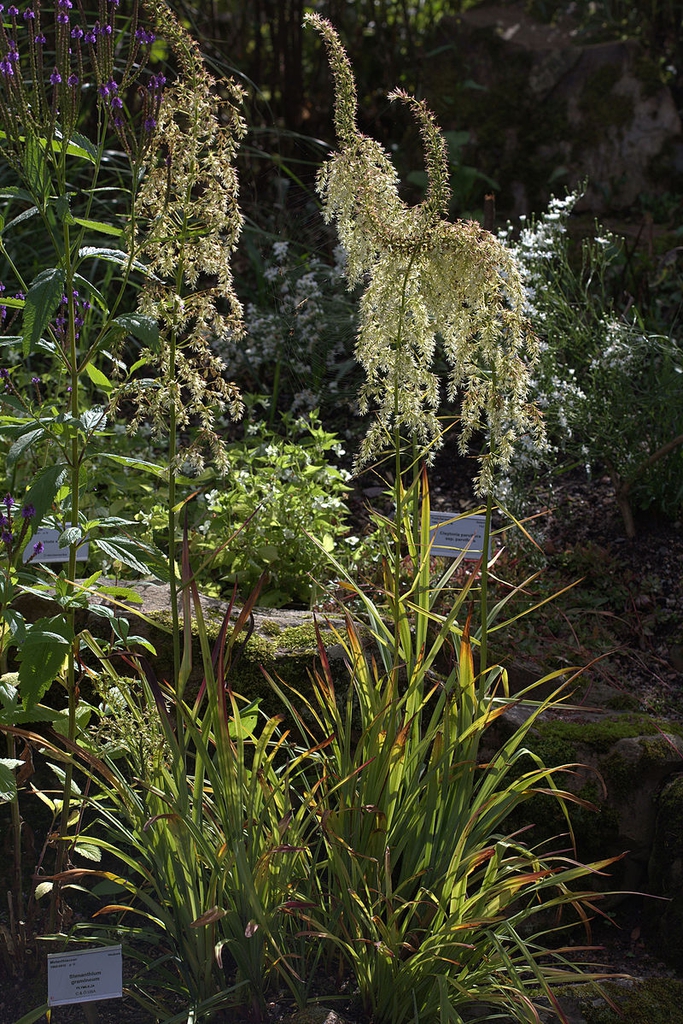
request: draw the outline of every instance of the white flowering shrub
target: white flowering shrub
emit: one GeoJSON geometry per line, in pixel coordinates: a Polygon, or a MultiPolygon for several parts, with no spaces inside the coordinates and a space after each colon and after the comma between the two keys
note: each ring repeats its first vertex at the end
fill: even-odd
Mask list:
{"type": "Polygon", "coordinates": [[[277,241],[265,258],[257,257],[253,268],[260,279],[257,297],[244,307],[244,335],[237,341],[229,332],[216,339],[214,348],[227,366],[228,376],[239,383],[244,393],[269,394],[272,412],[278,407],[289,412],[302,413],[333,403],[337,406],[354,401],[357,389],[351,384],[357,367],[353,354],[357,324],[357,304],[346,292],[344,269],[346,257],[340,245],[335,248],[333,262],[327,262],[313,253],[297,251],[291,242],[277,241]]]}
{"type": "Polygon", "coordinates": [[[634,532],[630,504],[643,508],[652,506],[674,513],[683,502],[683,437],[679,437],[683,420],[683,349],[675,338],[646,332],[614,310],[605,284],[610,265],[619,254],[619,242],[608,232],[596,227],[596,236],[583,242],[579,260],[573,258],[567,222],[581,194],[575,191],[562,199],[551,199],[547,212],[527,224],[524,220],[516,238],[510,228],[499,235],[510,248],[522,270],[528,312],[540,339],[540,358],[534,370],[533,389],[536,404],[543,410],[547,431],[547,448],[518,447],[509,476],[511,487],[520,493],[532,474],[584,465],[589,474],[607,471],[612,477],[628,533],[634,532]]]}

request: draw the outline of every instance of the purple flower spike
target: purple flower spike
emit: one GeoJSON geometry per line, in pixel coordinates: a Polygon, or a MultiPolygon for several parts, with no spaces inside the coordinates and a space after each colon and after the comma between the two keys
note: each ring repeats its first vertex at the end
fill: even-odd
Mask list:
{"type": "Polygon", "coordinates": [[[107,84],[103,84],[98,87],[98,93],[101,98],[106,98],[109,94],[109,88],[107,84]]]}
{"type": "Polygon", "coordinates": [[[55,67],[50,77],[50,81],[52,85],[57,85],[61,83],[62,79],[61,75],[56,67],[55,67]]]}
{"type": "Polygon", "coordinates": [[[71,38],[75,39],[79,39],[83,37],[84,33],[83,29],[78,25],[71,29],[71,38]]]}
{"type": "Polygon", "coordinates": [[[14,69],[12,63],[8,60],[4,59],[0,61],[0,74],[6,78],[14,76],[14,69]]]}
{"type": "Polygon", "coordinates": [[[9,531],[6,530],[2,532],[1,537],[2,541],[8,546],[12,544],[13,540],[13,534],[9,531]]]}
{"type": "Polygon", "coordinates": [[[69,16],[65,11],[60,11],[57,15],[56,20],[58,24],[69,24],[69,16]]]}
{"type": "Polygon", "coordinates": [[[36,556],[42,554],[44,550],[44,545],[42,541],[39,541],[34,544],[33,551],[33,556],[36,556]]]}
{"type": "Polygon", "coordinates": [[[29,520],[35,517],[36,512],[35,508],[31,503],[22,507],[21,512],[22,519],[29,520]]]}
{"type": "Polygon", "coordinates": [[[35,18],[35,12],[30,8],[23,11],[23,17],[26,22],[35,18]]]}
{"type": "Polygon", "coordinates": [[[74,87],[78,86],[79,82],[78,76],[75,74],[71,74],[68,79],[67,82],[70,87],[74,87]]]}
{"type": "Polygon", "coordinates": [[[40,33],[35,36],[35,43],[40,45],[44,45],[47,43],[47,39],[44,34],[40,33]]]}
{"type": "Polygon", "coordinates": [[[8,15],[13,18],[17,17],[19,15],[19,11],[17,7],[12,5],[8,8],[7,13],[8,15]]]}
{"type": "Polygon", "coordinates": [[[97,35],[96,31],[93,29],[87,31],[84,36],[84,41],[89,44],[95,44],[97,35]]]}
{"type": "Polygon", "coordinates": [[[153,117],[149,117],[144,120],[143,126],[144,130],[149,133],[153,132],[157,125],[157,120],[153,117]]]}
{"type": "Polygon", "coordinates": [[[7,492],[2,502],[9,511],[14,505],[15,501],[11,494],[7,492]]]}

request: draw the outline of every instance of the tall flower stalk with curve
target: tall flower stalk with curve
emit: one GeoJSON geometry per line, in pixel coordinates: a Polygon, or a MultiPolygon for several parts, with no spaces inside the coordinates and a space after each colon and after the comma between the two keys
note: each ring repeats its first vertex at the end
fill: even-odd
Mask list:
{"type": "MultiPolygon", "coordinates": [[[[529,404],[530,368],[537,355],[536,340],[524,319],[524,289],[515,260],[498,239],[474,221],[447,222],[450,194],[446,144],[426,104],[397,89],[389,97],[407,104],[417,119],[424,145],[428,186],[424,202],[410,208],[399,196],[397,175],[391,160],[379,144],[358,130],[356,85],[350,63],[333,25],[315,13],[305,18],[324,38],[335,83],[335,125],[339,146],[320,171],[318,183],[325,220],[336,222],[339,238],[348,255],[347,274],[349,286],[365,281],[355,355],[367,374],[360,396],[361,412],[374,411],[374,419],[363,441],[357,463],[362,465],[392,448],[395,460],[397,522],[401,522],[401,456],[406,444],[419,447],[430,460],[442,440],[438,414],[441,384],[433,366],[438,346],[449,368],[446,395],[461,401],[459,447],[465,455],[475,434],[483,430],[486,437],[474,490],[486,498],[490,519],[495,473],[508,467],[516,438],[530,431],[543,436],[538,410],[529,404]]],[[[486,659],[486,570],[482,575],[482,664],[486,659]]]]}
{"type": "Polygon", "coordinates": [[[176,528],[177,515],[176,478],[181,468],[201,472],[207,450],[219,471],[227,470],[227,450],[216,428],[216,417],[225,411],[237,419],[243,409],[237,387],[224,378],[224,365],[211,348],[210,337],[240,335],[242,310],[233,287],[231,259],[243,224],[237,201],[238,183],[233,159],[246,127],[240,113],[241,91],[232,80],[215,81],[207,72],[198,46],[161,0],[147,0],[146,5],[163,37],[169,42],[178,64],[178,77],[166,90],[152,127],[161,143],[136,198],[132,245],[144,259],[148,272],[138,300],[141,313],[157,322],[160,337],[142,351],[137,367],[148,366],[154,375],[142,380],[134,378],[121,389],[120,396],[134,399],[136,411],[127,428],[134,435],[143,419],[150,421],[156,437],[168,437],[168,535],[175,674],[178,678],[180,655],[177,615],[176,528]]]}

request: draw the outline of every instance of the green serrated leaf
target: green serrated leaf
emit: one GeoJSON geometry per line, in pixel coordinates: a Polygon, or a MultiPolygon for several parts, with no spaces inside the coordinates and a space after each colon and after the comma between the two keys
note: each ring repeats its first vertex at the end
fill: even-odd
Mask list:
{"type": "Polygon", "coordinates": [[[67,193],[59,196],[57,198],[54,202],[55,209],[60,220],[69,224],[73,224],[73,218],[70,209],[70,197],[74,193],[67,193]]]}
{"type": "Polygon", "coordinates": [[[51,193],[51,178],[44,151],[45,145],[45,140],[38,140],[32,137],[25,137],[24,142],[24,171],[25,177],[34,195],[44,199],[51,193]]]}
{"type": "Polygon", "coordinates": [[[143,574],[148,574],[150,569],[147,563],[141,560],[146,553],[142,545],[132,540],[122,537],[99,538],[95,541],[96,545],[100,550],[111,558],[143,574]]]}
{"type": "MultiPolygon", "coordinates": [[[[80,249],[78,254],[80,259],[100,259],[106,262],[110,262],[122,266],[128,266],[130,259],[127,253],[122,250],[91,246],[85,246],[80,249]]],[[[154,276],[146,265],[137,260],[133,260],[131,264],[132,268],[154,278],[154,276]]]]}
{"type": "Polygon", "coordinates": [[[7,454],[7,464],[8,468],[12,468],[24,451],[31,447],[33,443],[41,438],[45,435],[45,430],[41,427],[28,430],[17,438],[11,446],[7,454]]]}
{"type": "Polygon", "coordinates": [[[33,206],[29,209],[24,211],[9,221],[3,224],[0,234],[4,234],[13,227],[22,222],[35,216],[39,211],[36,206],[33,206]]]}
{"type": "Polygon", "coordinates": [[[93,164],[97,164],[99,158],[97,149],[89,139],[78,132],[74,132],[71,137],[67,149],[68,155],[77,156],[87,160],[93,164]]]}
{"type": "Polygon", "coordinates": [[[88,860],[99,863],[101,860],[101,851],[97,846],[81,843],[76,843],[74,846],[74,851],[79,855],[88,860]]]}
{"type": "Polygon", "coordinates": [[[131,314],[126,314],[115,318],[114,323],[123,327],[136,338],[154,350],[158,346],[159,338],[159,331],[157,322],[154,318],[136,313],[131,314]]]}
{"type": "Polygon", "coordinates": [[[78,544],[82,539],[82,531],[80,526],[71,526],[64,530],[61,534],[58,541],[58,546],[61,548],[69,547],[73,544],[78,544]]]}
{"type": "Polygon", "coordinates": [[[17,792],[16,778],[13,770],[23,764],[23,761],[13,758],[0,758],[0,803],[10,802],[16,798],[17,792]]]}
{"type": "Polygon", "coordinates": [[[33,197],[30,192],[18,187],[12,186],[5,186],[0,189],[0,199],[21,199],[29,202],[33,202],[33,197]]]}
{"type": "Polygon", "coordinates": [[[107,414],[101,406],[93,406],[91,409],[85,410],[80,414],[79,421],[81,426],[86,433],[92,433],[97,430],[102,430],[106,427],[107,421],[107,414]]]}
{"type": "Polygon", "coordinates": [[[40,472],[25,497],[24,504],[33,506],[37,512],[31,520],[27,537],[28,542],[32,538],[47,512],[51,507],[57,493],[68,471],[65,465],[56,464],[48,467],[40,472]]]}
{"type": "Polygon", "coordinates": [[[14,608],[5,607],[2,614],[2,617],[9,627],[13,641],[17,644],[23,643],[25,635],[26,625],[25,621],[21,613],[14,608]]]}
{"type": "Polygon", "coordinates": [[[42,272],[35,278],[28,291],[25,301],[23,317],[23,356],[27,357],[40,339],[45,328],[55,314],[64,290],[65,278],[65,271],[59,268],[51,268],[42,272]]]}
{"type": "Polygon", "coordinates": [[[25,640],[18,654],[20,659],[19,678],[19,686],[23,704],[26,710],[35,705],[47,690],[60,672],[73,639],[73,632],[62,616],[38,619],[26,632],[25,640]]]}

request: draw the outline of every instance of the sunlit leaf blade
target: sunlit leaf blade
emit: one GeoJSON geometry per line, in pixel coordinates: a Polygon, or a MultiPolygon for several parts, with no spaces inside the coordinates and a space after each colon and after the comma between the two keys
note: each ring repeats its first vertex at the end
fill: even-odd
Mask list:
{"type": "Polygon", "coordinates": [[[120,237],[122,231],[121,227],[104,222],[74,217],[73,222],[78,225],[94,232],[120,237]]]}
{"type": "Polygon", "coordinates": [[[19,685],[24,707],[28,709],[37,703],[53,682],[61,669],[73,638],[73,632],[62,616],[55,616],[48,618],[39,619],[27,632],[25,640],[20,651],[19,685]]]}
{"type": "Polygon", "coordinates": [[[123,250],[92,246],[85,246],[80,249],[78,254],[80,259],[98,259],[124,267],[129,265],[134,269],[141,272],[146,275],[153,276],[146,265],[135,259],[131,260],[128,254],[123,250]]]}
{"type": "Polygon", "coordinates": [[[16,778],[14,770],[24,764],[21,760],[14,758],[0,758],[0,803],[4,803],[12,801],[17,796],[17,789],[16,778]]]}

